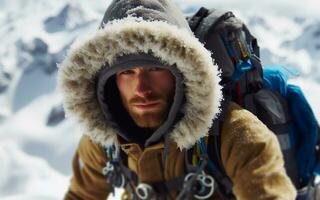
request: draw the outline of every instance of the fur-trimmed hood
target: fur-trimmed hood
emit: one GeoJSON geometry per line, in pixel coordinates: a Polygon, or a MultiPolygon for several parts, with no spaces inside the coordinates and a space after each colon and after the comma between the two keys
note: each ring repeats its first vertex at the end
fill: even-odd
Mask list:
{"type": "Polygon", "coordinates": [[[169,0],[114,0],[107,10],[100,28],[96,33],[84,41],[78,42],[74,45],[59,69],[58,80],[58,87],[62,91],[64,107],[67,115],[75,118],[85,127],[85,132],[95,142],[105,147],[116,144],[119,130],[115,129],[110,115],[103,113],[97,97],[96,89],[97,85],[97,77],[104,68],[113,66],[118,56],[140,53],[150,54],[171,66],[175,66],[182,75],[185,101],[180,110],[183,114],[182,118],[174,124],[168,136],[175,141],[180,149],[188,148],[201,138],[207,134],[213,120],[218,113],[222,96],[218,67],[214,65],[210,54],[193,35],[189,28],[187,23],[182,14],[169,0]]]}

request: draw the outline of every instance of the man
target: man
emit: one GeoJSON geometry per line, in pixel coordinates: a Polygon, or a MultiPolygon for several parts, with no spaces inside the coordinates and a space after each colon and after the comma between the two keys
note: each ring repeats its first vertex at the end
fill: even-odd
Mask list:
{"type": "MultiPolygon", "coordinates": [[[[125,195],[143,199],[139,191],[154,190],[153,198],[176,199],[182,188],[174,188],[175,184],[171,184],[172,190],[163,192],[156,187],[157,183],[169,182],[186,175],[185,161],[186,151],[207,134],[219,112],[220,103],[222,98],[217,66],[213,64],[210,54],[192,34],[181,12],[168,0],[114,0],[106,11],[100,30],[89,39],[74,46],[70,54],[63,63],[59,71],[59,86],[63,93],[64,105],[67,115],[75,117],[83,126],[85,131],[73,160],[74,173],[69,190],[65,196],[65,200],[105,200],[115,185],[127,187],[125,195]],[[118,172],[112,164],[121,159],[118,172]],[[120,179],[109,178],[114,171],[120,179]]],[[[232,102],[225,110],[225,118],[221,133],[221,156],[224,168],[233,183],[233,192],[238,199],[294,199],[296,194],[294,187],[285,173],[281,152],[275,136],[253,115],[232,102]]],[[[208,198],[219,198],[216,192],[208,198]]]]}

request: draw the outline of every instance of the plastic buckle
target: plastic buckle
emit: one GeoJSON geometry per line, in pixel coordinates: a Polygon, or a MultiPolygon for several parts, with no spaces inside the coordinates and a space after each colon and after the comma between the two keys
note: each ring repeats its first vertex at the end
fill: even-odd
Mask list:
{"type": "Polygon", "coordinates": [[[245,72],[249,71],[255,67],[252,64],[250,59],[248,59],[244,61],[243,60],[239,60],[237,65],[236,66],[235,70],[231,78],[233,81],[237,81],[245,72]]]}

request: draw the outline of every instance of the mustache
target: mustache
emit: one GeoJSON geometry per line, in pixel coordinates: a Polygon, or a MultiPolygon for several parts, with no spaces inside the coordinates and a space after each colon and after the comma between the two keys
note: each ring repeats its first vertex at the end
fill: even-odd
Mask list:
{"type": "Polygon", "coordinates": [[[157,95],[151,95],[153,96],[142,97],[136,96],[132,98],[129,100],[129,104],[147,103],[154,102],[164,99],[161,96],[157,95]]]}

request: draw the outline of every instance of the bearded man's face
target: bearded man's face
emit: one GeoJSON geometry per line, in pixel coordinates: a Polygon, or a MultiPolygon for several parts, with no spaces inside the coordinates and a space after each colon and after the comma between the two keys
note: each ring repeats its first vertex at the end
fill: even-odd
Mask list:
{"type": "Polygon", "coordinates": [[[166,120],[173,98],[175,91],[175,78],[168,69],[153,67],[136,67],[127,70],[121,71],[116,74],[116,82],[120,95],[122,103],[129,114],[136,124],[138,126],[142,128],[157,128],[166,120]]]}

